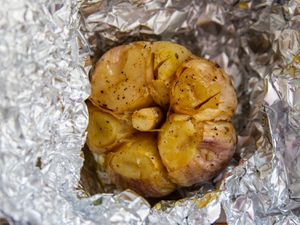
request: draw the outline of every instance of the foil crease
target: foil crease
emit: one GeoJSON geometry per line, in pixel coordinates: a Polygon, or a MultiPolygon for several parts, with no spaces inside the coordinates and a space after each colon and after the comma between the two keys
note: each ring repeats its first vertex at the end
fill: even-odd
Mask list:
{"type": "Polygon", "coordinates": [[[300,224],[300,158],[299,154],[300,116],[300,4],[299,0],[283,1],[261,0],[190,1],[176,0],[58,0],[54,1],[40,0],[9,1],[4,0],[0,9],[1,100],[0,105],[1,130],[0,137],[0,216],[13,224],[212,224],[218,219],[222,207],[226,214],[228,224],[300,224]],[[236,155],[231,164],[213,184],[194,190],[182,190],[182,200],[162,201],[152,207],[142,198],[129,190],[119,193],[104,193],[91,196],[78,183],[83,160],[80,151],[85,141],[85,131],[88,116],[84,101],[90,93],[87,72],[91,66],[84,63],[90,55],[95,62],[107,48],[135,40],[170,40],[185,45],[195,53],[219,63],[231,77],[238,94],[239,104],[234,121],[238,134],[238,143],[236,155]]]}
{"type": "Polygon", "coordinates": [[[221,207],[218,192],[210,191],[207,189],[199,189],[197,193],[193,193],[193,196],[176,201],[162,201],[153,207],[148,217],[147,216],[146,224],[180,224],[184,225],[193,224],[199,224],[208,225],[212,224],[220,217],[221,211],[221,207]]]}

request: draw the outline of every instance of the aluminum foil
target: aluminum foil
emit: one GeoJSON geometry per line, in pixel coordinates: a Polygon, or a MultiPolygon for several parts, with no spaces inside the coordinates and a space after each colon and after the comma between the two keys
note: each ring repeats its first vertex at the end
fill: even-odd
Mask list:
{"type": "Polygon", "coordinates": [[[0,144],[0,216],[12,224],[211,224],[219,218],[222,207],[226,214],[228,224],[300,224],[300,142],[300,0],[287,1],[257,0],[240,1],[236,0],[212,1],[156,0],[76,0],[2,0],[0,10],[0,69],[1,83],[0,119],[1,123],[0,144]],[[214,183],[181,191],[182,199],[163,201],[151,207],[147,201],[130,191],[111,193],[94,194],[79,182],[83,159],[81,151],[85,141],[87,121],[87,112],[84,101],[89,95],[88,69],[86,62],[89,56],[95,62],[107,48],[134,40],[173,40],[186,46],[196,54],[210,59],[220,64],[231,77],[238,94],[239,104],[234,121],[238,134],[237,152],[231,164],[214,183]]]}

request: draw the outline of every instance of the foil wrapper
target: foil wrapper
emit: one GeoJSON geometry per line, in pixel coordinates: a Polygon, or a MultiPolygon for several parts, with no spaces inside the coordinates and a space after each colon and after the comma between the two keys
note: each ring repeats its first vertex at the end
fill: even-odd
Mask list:
{"type": "Polygon", "coordinates": [[[0,144],[0,217],[12,224],[212,224],[218,219],[223,208],[228,224],[300,224],[300,75],[300,0],[283,1],[261,0],[190,1],[176,0],[34,0],[3,0],[0,10],[0,69],[1,83],[0,119],[1,123],[0,144]],[[211,184],[180,191],[182,198],[178,200],[164,200],[151,207],[147,201],[129,190],[121,192],[96,194],[95,190],[85,188],[88,179],[82,184],[80,180],[83,164],[82,148],[85,141],[88,116],[84,102],[90,92],[88,74],[90,67],[85,62],[90,57],[95,62],[108,48],[135,40],[172,40],[184,45],[196,54],[219,63],[231,77],[238,94],[239,105],[234,121],[238,134],[237,152],[230,166],[211,184]]]}

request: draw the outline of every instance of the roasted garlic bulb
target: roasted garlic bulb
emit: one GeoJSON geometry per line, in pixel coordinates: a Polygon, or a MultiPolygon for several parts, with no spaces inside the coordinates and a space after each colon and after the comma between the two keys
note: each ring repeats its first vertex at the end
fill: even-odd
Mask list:
{"type": "Polygon", "coordinates": [[[167,195],[179,187],[185,187],[198,183],[207,182],[223,170],[230,161],[235,151],[236,139],[235,129],[230,121],[236,109],[237,103],[236,95],[230,79],[218,65],[205,59],[195,56],[183,46],[169,42],[137,42],[114,48],[104,54],[95,66],[91,80],[92,92],[88,106],[90,115],[88,130],[87,143],[91,151],[98,153],[104,153],[106,170],[115,184],[123,188],[130,188],[146,197],[161,197],[167,195]]]}

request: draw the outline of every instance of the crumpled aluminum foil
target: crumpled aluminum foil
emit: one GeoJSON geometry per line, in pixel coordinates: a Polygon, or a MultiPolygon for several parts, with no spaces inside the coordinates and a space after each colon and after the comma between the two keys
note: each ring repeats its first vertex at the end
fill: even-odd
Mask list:
{"type": "Polygon", "coordinates": [[[0,108],[0,216],[13,224],[213,224],[218,218],[223,207],[229,224],[300,224],[300,123],[300,0],[287,1],[253,0],[244,1],[232,0],[219,1],[215,0],[192,1],[176,0],[54,0],[2,0],[0,10],[0,56],[1,95],[0,108]],[[186,46],[196,54],[210,59],[220,64],[231,77],[238,93],[239,105],[234,121],[239,135],[237,153],[231,165],[225,170],[223,179],[216,181],[219,185],[212,184],[193,190],[182,190],[184,198],[178,201],[162,201],[151,208],[145,200],[130,191],[112,194],[106,193],[91,196],[78,184],[83,160],[80,151],[85,141],[85,129],[87,125],[87,112],[84,100],[89,96],[89,85],[87,72],[91,67],[84,64],[90,54],[95,61],[104,52],[113,46],[134,40],[173,40],[186,46]]]}

